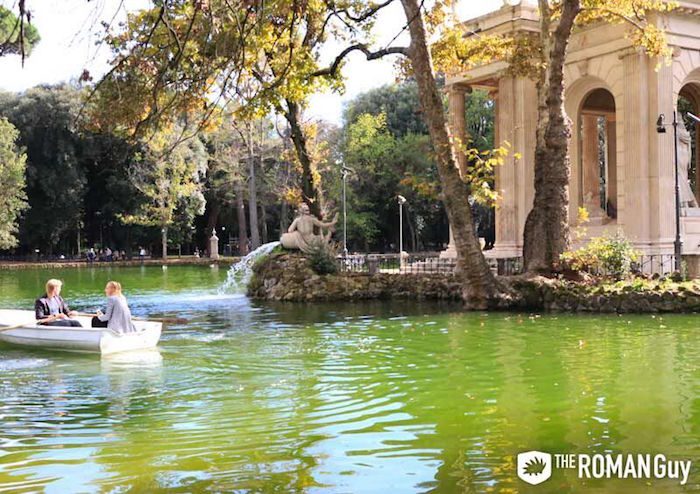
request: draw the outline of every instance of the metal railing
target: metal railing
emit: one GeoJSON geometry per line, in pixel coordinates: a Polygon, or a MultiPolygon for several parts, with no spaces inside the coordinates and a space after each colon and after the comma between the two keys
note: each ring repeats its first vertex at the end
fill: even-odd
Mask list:
{"type": "Polygon", "coordinates": [[[340,272],[349,272],[373,274],[383,273],[388,274],[419,274],[436,273],[453,274],[457,265],[455,259],[440,258],[438,253],[414,253],[401,255],[397,254],[352,254],[337,257],[340,272]]]}
{"type": "MultiPolygon", "coordinates": [[[[373,274],[381,273],[392,274],[454,274],[457,266],[455,258],[441,258],[439,252],[430,252],[426,253],[409,253],[402,256],[397,253],[391,254],[352,254],[337,257],[340,272],[349,272],[373,274]]],[[[666,275],[674,272],[674,254],[655,254],[653,255],[642,255],[632,266],[632,272],[639,274],[651,275],[655,274],[666,275]]],[[[487,258],[490,267],[494,274],[507,276],[521,274],[523,269],[523,257],[510,257],[508,258],[487,258]]]]}
{"type": "MultiPolygon", "coordinates": [[[[383,254],[350,254],[346,256],[338,256],[337,261],[340,272],[348,272],[374,274],[382,273],[387,274],[444,274],[451,275],[455,273],[457,266],[456,259],[440,257],[440,253],[436,252],[427,253],[383,254]]],[[[495,274],[504,275],[510,275],[519,274],[522,269],[522,258],[488,259],[490,268],[495,274]]]]}
{"type": "Polygon", "coordinates": [[[498,275],[503,275],[508,276],[521,274],[523,270],[523,257],[511,257],[507,258],[487,258],[493,272],[498,275]]]}
{"type": "Polygon", "coordinates": [[[653,275],[654,274],[666,275],[675,272],[675,258],[674,254],[654,254],[652,255],[641,255],[637,262],[633,263],[632,267],[632,271],[639,274],[653,275]]]}

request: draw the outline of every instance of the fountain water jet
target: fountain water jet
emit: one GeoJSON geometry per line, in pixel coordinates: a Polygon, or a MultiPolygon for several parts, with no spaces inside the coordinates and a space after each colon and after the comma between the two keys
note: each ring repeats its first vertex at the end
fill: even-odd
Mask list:
{"type": "Polygon", "coordinates": [[[230,268],[226,280],[219,290],[220,294],[243,291],[250,280],[253,271],[252,268],[258,260],[270,254],[274,248],[281,244],[278,240],[264,244],[251,252],[230,268]]]}

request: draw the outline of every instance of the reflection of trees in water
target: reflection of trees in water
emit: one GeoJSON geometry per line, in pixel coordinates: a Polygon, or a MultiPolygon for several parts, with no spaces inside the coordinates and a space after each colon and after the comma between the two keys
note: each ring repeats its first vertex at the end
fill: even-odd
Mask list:
{"type": "MultiPolygon", "coordinates": [[[[130,411],[128,418],[114,425],[116,441],[105,444],[98,455],[112,476],[99,484],[106,490],[125,484],[139,492],[204,490],[231,491],[238,489],[258,490],[275,487],[284,491],[298,491],[315,484],[309,471],[316,465],[315,458],[303,453],[315,437],[307,433],[304,417],[314,398],[316,355],[313,350],[314,341],[300,331],[282,336],[274,330],[261,329],[256,338],[233,331],[229,340],[219,340],[213,345],[195,340],[186,340],[180,345],[173,343],[165,354],[165,383],[153,398],[157,401],[130,411]],[[196,359],[191,354],[194,346],[196,359]]],[[[228,326],[220,326],[210,325],[210,332],[228,326]]]]}
{"type": "MultiPolygon", "coordinates": [[[[0,402],[3,412],[3,420],[0,426],[0,437],[19,441],[1,447],[9,453],[3,457],[4,468],[0,471],[0,485],[11,485],[15,482],[20,491],[49,485],[59,490],[84,487],[86,478],[81,472],[94,470],[88,457],[95,447],[94,437],[87,433],[82,441],[65,440],[66,433],[75,438],[75,431],[93,430],[109,426],[101,419],[108,414],[108,403],[96,388],[97,381],[93,377],[97,369],[94,355],[89,358],[77,355],[73,362],[62,356],[52,357],[48,365],[40,368],[28,368],[1,375],[0,402]]],[[[45,352],[31,352],[43,356],[45,352]]],[[[16,353],[20,355],[29,355],[25,352],[16,353]]]]}
{"type": "Polygon", "coordinates": [[[408,317],[413,316],[436,315],[462,311],[463,307],[458,303],[446,301],[387,300],[360,300],[351,302],[345,302],[307,303],[301,304],[285,302],[263,302],[253,301],[252,306],[268,314],[270,319],[285,324],[299,324],[332,323],[338,321],[358,319],[373,320],[377,321],[401,316],[408,317]]]}
{"type": "MultiPolygon", "coordinates": [[[[398,491],[468,492],[472,491],[517,492],[523,485],[515,476],[514,454],[531,449],[558,452],[659,452],[690,459],[696,451],[700,414],[694,400],[699,352],[687,319],[636,317],[530,317],[513,314],[396,316],[402,309],[369,305],[355,310],[338,306],[313,307],[305,314],[264,305],[203,318],[198,329],[177,330],[182,339],[170,339],[164,347],[162,359],[100,359],[75,356],[51,357],[51,366],[1,374],[0,399],[5,417],[0,426],[0,437],[23,437],[22,446],[10,448],[0,469],[0,482],[53,483],[45,476],[65,473],[74,485],[107,491],[119,488],[136,492],[266,490],[297,491],[320,486],[355,492],[389,483],[398,491]],[[223,333],[222,339],[207,340],[214,333],[223,333]]],[[[566,492],[582,485],[575,479],[555,472],[556,489],[566,492]]],[[[635,493],[635,480],[614,487],[635,493]]],[[[606,483],[589,485],[603,493],[606,483]]],[[[660,484],[658,489],[673,492],[671,485],[660,484]]]]}
{"type": "MultiPolygon", "coordinates": [[[[391,472],[392,485],[441,492],[473,491],[516,492],[523,486],[515,476],[515,454],[531,449],[565,453],[621,451],[625,452],[660,451],[687,457],[693,436],[681,428],[694,419],[680,383],[693,373],[678,366],[689,359],[679,357],[675,334],[648,335],[648,318],[631,327],[617,318],[560,317],[546,320],[524,316],[467,315],[424,319],[437,323],[432,328],[410,319],[401,331],[383,321],[345,326],[336,352],[328,355],[327,364],[346,370],[345,378],[322,380],[325,404],[319,410],[338,406],[338,421],[321,430],[335,432],[314,446],[314,452],[327,455],[317,474],[320,481],[342,479],[342,469],[360,479],[386,480],[385,472],[391,472]]],[[[558,485],[565,492],[581,484],[572,476],[559,474],[558,485]]],[[[625,492],[634,492],[637,487],[632,481],[625,492]]]]}

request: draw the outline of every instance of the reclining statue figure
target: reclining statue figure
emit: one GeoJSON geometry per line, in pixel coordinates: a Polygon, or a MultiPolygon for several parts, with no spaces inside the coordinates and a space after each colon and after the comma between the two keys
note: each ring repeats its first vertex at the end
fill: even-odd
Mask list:
{"type": "Polygon", "coordinates": [[[327,244],[330,240],[334,227],[338,220],[337,213],[332,222],[323,222],[311,214],[307,204],[303,203],[298,210],[300,214],[292,223],[286,233],[282,234],[280,241],[284,248],[294,250],[300,250],[305,253],[309,252],[314,244],[321,243],[327,244]],[[314,234],[314,227],[318,227],[321,231],[320,235],[314,234]],[[322,230],[328,230],[325,235],[322,230]]]}

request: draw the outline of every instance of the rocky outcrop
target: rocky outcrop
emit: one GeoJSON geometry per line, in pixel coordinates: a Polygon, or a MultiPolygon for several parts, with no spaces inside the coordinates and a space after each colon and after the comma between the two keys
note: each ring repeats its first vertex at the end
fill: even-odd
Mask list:
{"type": "Polygon", "coordinates": [[[514,290],[522,296],[521,307],[554,312],[628,313],[679,313],[700,312],[700,281],[675,282],[671,280],[662,279],[652,280],[640,278],[616,282],[600,280],[596,283],[585,283],[544,278],[540,277],[535,278],[513,277],[508,281],[514,290]]]}
{"type": "MultiPolygon", "coordinates": [[[[253,276],[248,287],[248,293],[252,298],[278,301],[306,302],[317,301],[346,301],[376,299],[450,300],[460,302],[462,290],[459,279],[454,275],[442,273],[400,274],[377,273],[372,275],[364,273],[341,273],[333,275],[318,275],[311,269],[304,255],[276,252],[265,258],[253,267],[253,276]]],[[[618,282],[582,282],[534,277],[515,276],[499,278],[510,287],[515,295],[512,309],[523,310],[563,312],[641,313],[676,312],[700,312],[700,281],[678,282],[662,279],[636,279],[618,282]]]]}
{"type": "Polygon", "coordinates": [[[253,275],[248,286],[248,295],[253,298],[280,301],[344,301],[376,299],[456,300],[461,300],[461,287],[455,276],[440,274],[391,274],[341,273],[334,275],[318,275],[311,268],[307,260],[303,255],[277,252],[264,259],[253,267],[253,275]]]}

